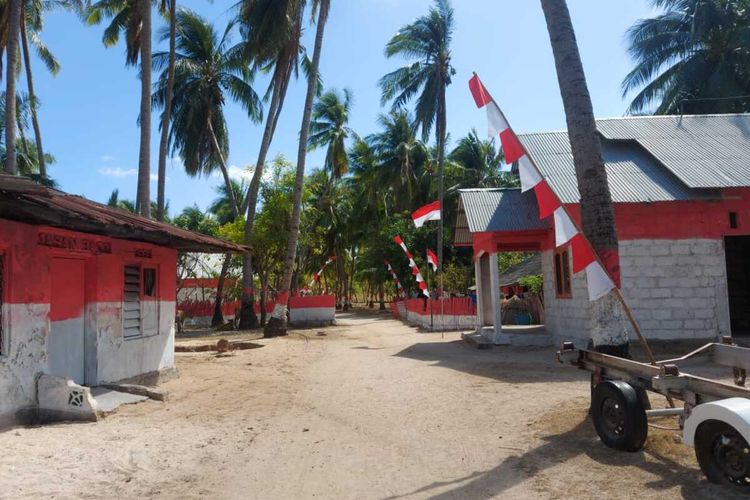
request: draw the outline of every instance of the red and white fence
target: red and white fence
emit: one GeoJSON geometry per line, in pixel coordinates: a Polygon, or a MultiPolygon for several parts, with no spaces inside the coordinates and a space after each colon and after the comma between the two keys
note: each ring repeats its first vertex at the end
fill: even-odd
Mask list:
{"type": "Polygon", "coordinates": [[[459,298],[431,299],[409,299],[393,302],[391,308],[394,317],[426,329],[435,330],[458,330],[473,329],[476,325],[476,306],[468,296],[459,298]]]}
{"type": "Polygon", "coordinates": [[[321,326],[333,324],[335,317],[335,311],[336,299],[335,295],[319,295],[317,296],[294,296],[289,298],[289,323],[293,326],[321,326]]]}

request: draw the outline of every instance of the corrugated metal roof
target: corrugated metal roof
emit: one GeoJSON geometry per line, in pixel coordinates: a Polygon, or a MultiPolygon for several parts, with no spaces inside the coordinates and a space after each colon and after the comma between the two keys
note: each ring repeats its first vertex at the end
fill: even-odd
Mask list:
{"type": "Polygon", "coordinates": [[[512,189],[474,189],[460,190],[460,203],[464,210],[470,233],[490,231],[510,231],[543,230],[550,227],[546,220],[540,220],[536,199],[532,190],[522,194],[519,188],[512,189]]]}
{"type": "MultiPolygon", "coordinates": [[[[707,192],[691,190],[673,174],[661,165],[634,141],[616,141],[602,140],[602,152],[613,202],[619,203],[667,201],[693,199],[707,196],[707,192]]],[[[551,132],[521,135],[520,139],[542,172],[552,188],[564,203],[578,203],[580,199],[574,165],[567,132],[551,132]]]]}
{"type": "Polygon", "coordinates": [[[634,140],[638,142],[690,188],[750,187],[750,113],[729,115],[696,115],[633,117],[597,120],[597,127],[603,138],[615,140],[634,140]]]}
{"type": "Polygon", "coordinates": [[[146,242],[183,251],[200,252],[243,252],[245,247],[230,242],[185,230],[169,224],[159,222],[77,196],[41,186],[28,179],[15,176],[0,175],[0,218],[38,225],[44,225],[127,240],[146,242]]]}
{"type": "Polygon", "coordinates": [[[541,253],[534,253],[526,260],[510,267],[503,273],[499,275],[499,280],[500,286],[506,286],[516,284],[518,280],[526,276],[542,274],[542,266],[541,253]]]}

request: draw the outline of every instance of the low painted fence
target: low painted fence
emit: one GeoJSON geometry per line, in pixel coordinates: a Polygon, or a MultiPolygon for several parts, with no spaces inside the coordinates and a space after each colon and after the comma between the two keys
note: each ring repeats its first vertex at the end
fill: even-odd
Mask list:
{"type": "Polygon", "coordinates": [[[461,330],[474,329],[476,325],[476,306],[469,297],[464,298],[426,299],[408,299],[392,303],[391,309],[394,317],[428,330],[461,330]]]}
{"type": "MultiPolygon", "coordinates": [[[[213,316],[215,303],[214,301],[196,301],[186,300],[178,303],[177,310],[183,312],[184,321],[184,325],[190,327],[210,327],[213,316]]],[[[222,305],[222,311],[225,321],[234,320],[235,315],[241,306],[240,300],[233,300],[231,301],[224,301],[222,305]]],[[[261,314],[261,306],[260,302],[254,302],[254,311],[259,321],[261,314]]],[[[274,301],[267,301],[266,306],[267,316],[270,316],[274,306],[274,301]]]]}
{"type": "Polygon", "coordinates": [[[335,313],[336,299],[335,295],[319,295],[317,296],[294,296],[289,299],[289,323],[293,326],[320,326],[333,324],[335,319],[335,313]]]}

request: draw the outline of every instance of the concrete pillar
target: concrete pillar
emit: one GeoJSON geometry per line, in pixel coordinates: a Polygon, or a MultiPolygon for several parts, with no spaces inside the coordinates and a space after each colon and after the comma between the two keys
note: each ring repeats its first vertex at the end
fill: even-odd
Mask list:
{"type": "Polygon", "coordinates": [[[476,303],[477,307],[476,322],[476,326],[477,332],[481,332],[481,330],[484,325],[484,315],[482,281],[482,275],[481,256],[476,258],[474,262],[475,270],[476,303]]]}
{"type": "Polygon", "coordinates": [[[497,253],[492,253],[489,257],[491,295],[492,304],[494,333],[493,342],[497,340],[502,332],[502,317],[500,293],[499,276],[497,253]]]}

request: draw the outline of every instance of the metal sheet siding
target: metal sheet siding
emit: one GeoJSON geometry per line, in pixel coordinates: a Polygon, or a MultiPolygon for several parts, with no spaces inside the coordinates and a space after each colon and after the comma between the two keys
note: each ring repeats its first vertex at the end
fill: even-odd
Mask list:
{"type": "Polygon", "coordinates": [[[750,114],[730,115],[698,115],[634,117],[597,120],[597,128],[605,139],[636,141],[657,158],[661,163],[690,188],[750,187],[750,114]]]}
{"type": "MultiPolygon", "coordinates": [[[[602,140],[602,152],[613,202],[621,203],[667,201],[691,199],[703,196],[703,193],[694,193],[674,175],[663,167],[656,161],[634,141],[614,141],[602,140]]],[[[521,141],[542,172],[552,188],[564,203],[578,203],[580,199],[572,154],[566,132],[550,132],[552,133],[529,134],[520,136],[521,141]]]]}
{"type": "Polygon", "coordinates": [[[538,210],[535,197],[533,192],[521,193],[519,189],[479,189],[475,190],[461,190],[460,195],[462,205],[464,209],[470,233],[490,231],[515,231],[548,229],[549,225],[547,221],[539,219],[538,210]]]}

